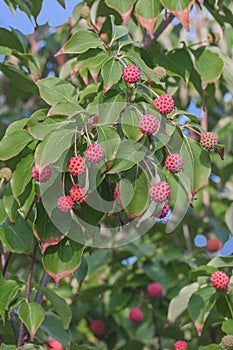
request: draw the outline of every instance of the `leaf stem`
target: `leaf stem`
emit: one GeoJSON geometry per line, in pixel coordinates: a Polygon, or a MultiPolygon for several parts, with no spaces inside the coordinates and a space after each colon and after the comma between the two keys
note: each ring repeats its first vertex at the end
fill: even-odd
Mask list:
{"type": "Polygon", "coordinates": [[[225,295],[225,299],[227,303],[231,316],[232,320],[233,318],[233,310],[230,302],[229,299],[228,295],[225,295]]]}

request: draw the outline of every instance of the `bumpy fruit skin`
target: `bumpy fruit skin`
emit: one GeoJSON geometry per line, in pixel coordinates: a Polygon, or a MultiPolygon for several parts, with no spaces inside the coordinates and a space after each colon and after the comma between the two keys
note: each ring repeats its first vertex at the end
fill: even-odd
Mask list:
{"type": "Polygon", "coordinates": [[[184,161],[182,157],[178,154],[174,153],[176,154],[169,154],[166,158],[165,162],[165,166],[168,171],[172,173],[177,173],[183,170],[184,165],[184,161]]]}
{"type": "Polygon", "coordinates": [[[120,196],[120,188],[119,184],[117,184],[114,190],[114,199],[119,205],[123,205],[122,204],[120,196]]]}
{"type": "Polygon", "coordinates": [[[101,320],[93,320],[90,324],[90,329],[93,333],[95,335],[99,337],[103,336],[104,335],[106,331],[106,327],[105,323],[101,320]]]}
{"type": "Polygon", "coordinates": [[[46,165],[40,173],[36,165],[32,169],[32,177],[38,182],[43,183],[47,182],[50,178],[52,174],[52,170],[50,166],[46,165]]]}
{"type": "Polygon", "coordinates": [[[58,208],[63,212],[69,212],[72,208],[73,210],[74,204],[74,203],[73,199],[69,196],[62,196],[58,199],[57,204],[58,208]]]}
{"type": "Polygon", "coordinates": [[[231,335],[227,335],[223,337],[221,341],[221,346],[223,350],[233,350],[233,336],[231,335]]]}
{"type": "Polygon", "coordinates": [[[224,272],[220,271],[217,271],[213,273],[210,278],[210,283],[211,281],[212,286],[219,290],[226,290],[229,284],[229,278],[224,272]]]}
{"type": "Polygon", "coordinates": [[[222,249],[223,244],[220,240],[216,238],[211,238],[213,239],[208,239],[207,242],[206,247],[206,251],[213,253],[218,251],[222,249]]]}
{"type": "Polygon", "coordinates": [[[11,169],[7,167],[4,167],[0,169],[0,178],[2,178],[6,180],[6,181],[10,181],[11,177],[12,177],[12,173],[11,169]]]}
{"type": "Polygon", "coordinates": [[[218,139],[215,133],[213,132],[206,132],[201,134],[200,143],[204,149],[211,150],[215,149],[218,143],[218,139]]]}
{"type": "Polygon", "coordinates": [[[91,144],[87,149],[85,153],[86,158],[91,162],[93,163],[97,163],[104,159],[105,155],[103,148],[98,144],[91,144]]]}
{"type": "Polygon", "coordinates": [[[168,114],[173,110],[174,106],[174,101],[172,97],[168,94],[163,94],[154,100],[154,105],[159,112],[160,113],[163,115],[166,114],[168,114]]]}
{"type": "Polygon", "coordinates": [[[152,200],[160,203],[164,202],[170,197],[171,191],[170,187],[168,183],[164,181],[160,181],[152,185],[149,190],[149,194],[152,200]]]}
{"type": "Polygon", "coordinates": [[[50,350],[63,350],[64,348],[64,346],[58,341],[54,339],[52,339],[48,342],[47,347],[47,349],[50,350]]]}
{"type": "Polygon", "coordinates": [[[167,202],[164,204],[164,205],[162,210],[157,214],[157,218],[162,219],[166,217],[169,211],[169,206],[167,202]]]}
{"type": "Polygon", "coordinates": [[[129,316],[129,320],[134,323],[138,323],[142,321],[143,317],[143,313],[140,308],[136,307],[130,310],[129,316]]]}
{"type": "Polygon", "coordinates": [[[163,288],[161,284],[157,282],[152,282],[154,283],[149,284],[147,288],[147,292],[150,298],[161,298],[159,297],[163,296],[163,288]]]}
{"type": "Polygon", "coordinates": [[[138,126],[140,130],[143,134],[147,134],[147,135],[155,133],[158,130],[159,124],[158,120],[153,115],[147,114],[143,116],[142,116],[139,121],[138,126]]]}
{"type": "Polygon", "coordinates": [[[79,176],[85,173],[86,169],[86,166],[85,159],[80,156],[74,156],[76,157],[71,157],[68,162],[68,170],[71,174],[75,176],[79,176]]]}
{"type": "Polygon", "coordinates": [[[159,80],[162,80],[166,77],[167,73],[165,68],[161,66],[158,66],[153,69],[154,72],[157,76],[159,80]]]}
{"type": "Polygon", "coordinates": [[[184,341],[180,340],[178,341],[174,344],[174,346],[175,350],[187,349],[187,343],[184,341]]]}
{"type": "Polygon", "coordinates": [[[70,192],[70,196],[74,202],[82,203],[85,202],[88,196],[86,193],[85,187],[79,184],[75,184],[75,185],[71,187],[70,192]]]}
{"type": "Polygon", "coordinates": [[[128,83],[135,83],[139,81],[140,79],[140,70],[137,66],[133,65],[131,65],[124,68],[122,76],[124,80],[128,83]]]}

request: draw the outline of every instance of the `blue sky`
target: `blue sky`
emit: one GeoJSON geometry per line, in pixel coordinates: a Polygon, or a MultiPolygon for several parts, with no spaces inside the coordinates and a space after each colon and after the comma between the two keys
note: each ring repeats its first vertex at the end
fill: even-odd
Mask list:
{"type": "MultiPolygon", "coordinates": [[[[47,22],[52,26],[57,26],[63,24],[72,14],[73,8],[82,0],[65,0],[66,5],[66,9],[64,9],[60,6],[56,0],[44,0],[43,5],[41,12],[38,17],[38,24],[41,25],[47,22]]],[[[25,14],[21,11],[17,9],[16,18],[14,16],[5,3],[4,0],[0,0],[0,27],[3,27],[7,28],[12,27],[19,30],[25,34],[31,34],[34,30],[33,25],[25,14]]]]}

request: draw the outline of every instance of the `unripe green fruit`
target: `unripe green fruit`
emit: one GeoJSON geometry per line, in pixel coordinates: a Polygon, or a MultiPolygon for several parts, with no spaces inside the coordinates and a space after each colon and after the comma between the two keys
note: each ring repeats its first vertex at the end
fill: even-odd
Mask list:
{"type": "Polygon", "coordinates": [[[83,5],[81,9],[81,13],[80,14],[82,18],[87,19],[89,17],[90,13],[90,9],[87,5],[83,5]]]}
{"type": "Polygon", "coordinates": [[[2,167],[4,168],[0,169],[0,178],[4,178],[7,182],[8,181],[10,180],[12,176],[12,172],[10,168],[6,167],[2,167]]]}
{"type": "Polygon", "coordinates": [[[233,350],[233,336],[231,335],[227,335],[223,337],[221,342],[221,346],[223,350],[233,350]]]}

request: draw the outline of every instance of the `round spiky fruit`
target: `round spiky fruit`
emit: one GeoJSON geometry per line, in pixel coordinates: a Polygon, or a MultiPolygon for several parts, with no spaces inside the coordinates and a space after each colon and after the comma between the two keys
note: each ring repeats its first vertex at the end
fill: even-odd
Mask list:
{"type": "Polygon", "coordinates": [[[68,162],[68,170],[71,174],[75,176],[79,176],[85,173],[86,169],[86,166],[85,159],[80,156],[74,156],[76,157],[71,157],[68,162]]]}
{"type": "Polygon", "coordinates": [[[222,241],[220,241],[220,240],[216,238],[211,238],[213,239],[208,239],[207,242],[206,247],[206,251],[213,253],[218,251],[221,250],[221,249],[223,245],[222,241]]]}
{"type": "Polygon", "coordinates": [[[140,130],[143,134],[152,134],[156,132],[158,130],[159,124],[158,120],[153,115],[147,114],[141,117],[139,121],[138,126],[140,130]]]}
{"type": "Polygon", "coordinates": [[[120,196],[120,188],[119,183],[118,183],[115,188],[114,191],[114,199],[117,203],[121,205],[122,204],[120,196]]]}
{"type": "Polygon", "coordinates": [[[134,65],[131,65],[124,68],[122,76],[125,81],[129,83],[135,83],[139,81],[140,79],[140,69],[138,67],[134,65]]]}
{"type": "Polygon", "coordinates": [[[165,68],[161,66],[158,66],[153,69],[154,72],[157,76],[159,80],[162,80],[166,77],[167,73],[165,68]]]}
{"type": "Polygon", "coordinates": [[[6,167],[4,167],[0,169],[0,178],[2,178],[6,180],[7,181],[9,181],[10,180],[12,176],[12,172],[10,168],[6,167]]]}
{"type": "Polygon", "coordinates": [[[70,196],[74,202],[82,203],[85,202],[88,196],[86,193],[85,187],[79,184],[75,184],[75,185],[71,187],[70,192],[70,196]]]}
{"type": "Polygon", "coordinates": [[[38,182],[43,183],[47,182],[50,178],[52,174],[52,170],[50,166],[48,165],[41,170],[43,171],[39,171],[37,166],[34,166],[32,169],[32,177],[38,182]]]}
{"type": "Polygon", "coordinates": [[[58,199],[57,204],[59,209],[63,212],[69,212],[72,208],[73,210],[74,204],[74,203],[73,199],[69,196],[62,196],[58,199]]]}
{"type": "Polygon", "coordinates": [[[169,154],[166,158],[165,162],[165,166],[168,171],[172,173],[177,173],[183,170],[184,164],[183,158],[178,154],[174,153],[176,154],[169,154]]]}
{"type": "Polygon", "coordinates": [[[213,273],[210,278],[210,283],[211,281],[212,286],[219,290],[223,290],[223,291],[228,289],[229,281],[229,277],[222,271],[217,271],[213,273]]]}
{"type": "Polygon", "coordinates": [[[58,341],[54,339],[53,339],[49,340],[49,341],[47,345],[47,350],[63,350],[64,348],[63,344],[62,344],[58,341]]]}
{"type": "Polygon", "coordinates": [[[98,144],[91,144],[87,149],[85,153],[86,158],[91,162],[93,163],[97,163],[104,159],[105,155],[103,148],[98,144]]]}
{"type": "Polygon", "coordinates": [[[223,350],[233,350],[233,336],[231,335],[227,335],[223,337],[221,341],[221,346],[223,350]]]}
{"type": "Polygon", "coordinates": [[[170,187],[168,183],[164,181],[160,181],[152,185],[149,190],[149,194],[152,200],[160,203],[164,202],[170,197],[171,191],[170,187]]]}
{"type": "Polygon", "coordinates": [[[204,149],[210,150],[215,149],[218,143],[218,139],[215,133],[213,132],[205,132],[201,134],[200,143],[204,149]]]}
{"type": "Polygon", "coordinates": [[[166,217],[169,211],[169,206],[167,202],[166,202],[163,207],[161,211],[157,214],[157,218],[162,219],[166,217]]]}
{"type": "Polygon", "coordinates": [[[181,340],[180,340],[176,342],[175,342],[174,346],[175,350],[187,349],[187,343],[185,341],[181,340]]]}
{"type": "Polygon", "coordinates": [[[106,327],[105,323],[101,320],[100,320],[96,319],[98,320],[93,320],[90,324],[90,329],[93,333],[95,335],[99,337],[103,336],[104,335],[106,331],[106,327]]]}
{"type": "Polygon", "coordinates": [[[161,284],[157,282],[152,282],[154,283],[149,284],[147,288],[147,292],[150,298],[158,298],[162,296],[163,296],[163,288],[161,284]]]}
{"type": "Polygon", "coordinates": [[[162,115],[167,114],[168,114],[173,110],[174,106],[174,101],[172,97],[168,94],[163,94],[154,100],[154,105],[156,108],[162,115]]]}
{"type": "Polygon", "coordinates": [[[81,17],[85,19],[87,19],[89,17],[90,13],[90,8],[85,4],[84,4],[81,9],[80,14],[81,17]]]}
{"type": "Polygon", "coordinates": [[[140,308],[136,307],[130,310],[129,316],[129,320],[134,323],[140,323],[138,322],[142,321],[143,317],[143,313],[140,308]]]}

